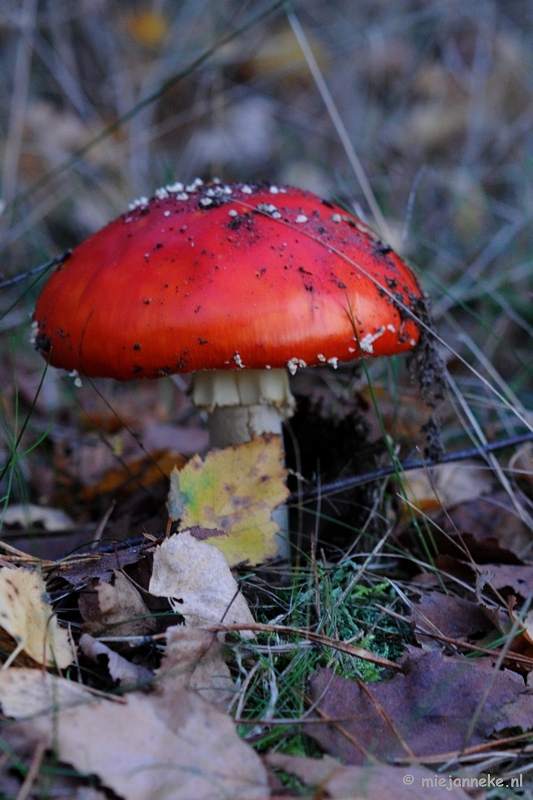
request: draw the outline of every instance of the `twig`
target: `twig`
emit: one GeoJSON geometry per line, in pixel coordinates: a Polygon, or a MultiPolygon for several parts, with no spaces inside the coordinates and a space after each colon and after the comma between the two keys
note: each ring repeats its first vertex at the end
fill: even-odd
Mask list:
{"type": "Polygon", "coordinates": [[[41,265],[11,278],[0,282],[0,289],[6,288],[47,270],[65,261],[71,255],[71,250],[66,251],[41,265]]]}
{"type": "Polygon", "coordinates": [[[299,636],[323,646],[328,647],[383,667],[396,671],[401,671],[401,667],[396,663],[363,649],[352,645],[308,630],[287,626],[256,623],[238,623],[229,625],[219,624],[208,625],[210,631],[223,631],[227,632],[244,630],[250,631],[280,633],[299,636]]]}
{"type": "MultiPolygon", "coordinates": [[[[412,470],[465,460],[472,458],[483,458],[486,454],[508,447],[513,447],[533,440],[533,430],[527,433],[503,439],[496,442],[481,444],[477,447],[448,454],[438,461],[427,459],[407,460],[396,465],[391,465],[369,472],[309,488],[302,493],[304,500],[312,500],[318,497],[337,493],[396,474],[398,471],[405,472],[412,470]]],[[[298,499],[298,492],[293,492],[288,496],[287,503],[296,503],[298,499]]]]}

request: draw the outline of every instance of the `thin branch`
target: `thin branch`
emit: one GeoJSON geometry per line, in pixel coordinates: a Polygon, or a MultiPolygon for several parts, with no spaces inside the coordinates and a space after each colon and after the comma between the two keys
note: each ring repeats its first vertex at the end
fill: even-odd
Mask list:
{"type": "MultiPolygon", "coordinates": [[[[408,460],[372,471],[318,486],[314,486],[303,491],[303,499],[307,501],[333,494],[339,493],[358,486],[385,478],[395,474],[399,471],[406,472],[416,469],[435,466],[445,463],[452,463],[473,458],[484,458],[488,454],[504,448],[517,446],[524,443],[533,441],[533,431],[527,433],[503,439],[496,442],[481,444],[477,447],[448,454],[438,461],[428,459],[408,460]]],[[[287,503],[296,503],[302,495],[297,492],[293,492],[288,496],[287,503]]]]}
{"type": "Polygon", "coordinates": [[[37,275],[48,270],[53,267],[67,260],[71,253],[71,249],[66,251],[41,265],[11,278],[0,282],[0,290],[16,284],[35,275],[37,275]]]}

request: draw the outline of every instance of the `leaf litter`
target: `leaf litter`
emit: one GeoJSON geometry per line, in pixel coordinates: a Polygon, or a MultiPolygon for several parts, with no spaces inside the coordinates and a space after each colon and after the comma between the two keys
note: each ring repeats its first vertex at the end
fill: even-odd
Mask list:
{"type": "Polygon", "coordinates": [[[190,800],[194,797],[204,800],[226,800],[227,796],[240,800],[262,800],[267,787],[266,771],[258,755],[239,737],[229,716],[195,692],[177,684],[176,676],[170,681],[161,680],[150,694],[130,692],[118,701],[97,697],[85,687],[68,680],[35,670],[12,668],[0,673],[0,698],[5,714],[20,721],[30,737],[38,736],[49,749],[53,746],[60,761],[70,764],[81,773],[97,775],[104,785],[128,800],[147,800],[151,798],[165,800],[190,800]]]}
{"type": "Polygon", "coordinates": [[[533,696],[528,693],[522,677],[509,670],[495,671],[493,658],[469,659],[463,656],[446,656],[439,652],[425,652],[411,647],[401,661],[402,672],[388,680],[364,686],[345,679],[324,668],[311,677],[311,698],[323,723],[309,726],[308,732],[329,753],[339,757],[347,764],[363,765],[367,760],[381,762],[409,758],[421,759],[439,754],[443,761],[455,757],[464,750],[483,743],[492,735],[515,728],[527,730],[533,727],[533,696]],[[328,723],[328,719],[344,721],[328,723]]]}
{"type": "MultiPolygon", "coordinates": [[[[170,800],[234,798],[252,800],[268,796],[266,771],[259,757],[239,736],[227,710],[235,695],[234,683],[222,654],[222,635],[188,625],[219,621],[228,610],[232,621],[254,621],[221,552],[185,531],[170,538],[154,549],[157,566],[156,590],[175,604],[182,596],[185,625],[170,626],[162,635],[166,642],[159,668],[154,671],[128,660],[106,644],[85,631],[79,642],[80,653],[107,669],[114,684],[132,690],[122,697],[104,696],[88,687],[41,670],[11,667],[0,672],[0,701],[5,715],[16,720],[18,739],[42,742],[44,749],[54,749],[58,759],[74,767],[79,773],[97,775],[104,785],[128,800],[145,800],[158,797],[170,800]],[[149,687],[149,693],[136,687],[149,687]],[[168,595],[163,594],[166,580],[168,595]]],[[[81,592],[78,600],[85,627],[97,636],[110,632],[112,641],[148,639],[156,624],[139,592],[124,573],[114,569],[108,581],[95,577],[88,594],[81,592]]],[[[35,574],[23,568],[7,568],[4,572],[33,578],[35,574]]],[[[9,724],[4,725],[4,738],[10,742],[9,724]]],[[[58,621],[48,606],[47,617],[58,621]]]]}
{"type": "MultiPolygon", "coordinates": [[[[446,642],[456,642],[459,648],[486,642],[498,632],[498,621],[481,596],[476,601],[424,591],[411,600],[409,621],[420,650],[411,646],[397,665],[350,644],[289,626],[257,624],[220,547],[229,535],[217,526],[228,522],[228,488],[213,476],[229,466],[225,458],[204,463],[198,458],[184,484],[191,493],[197,475],[200,487],[197,518],[183,507],[181,520],[198,522],[185,530],[111,553],[88,553],[46,567],[50,586],[60,595],[62,586],[76,593],[82,623],[77,656],[69,639],[69,664],[76,657],[94,665],[118,694],[105,695],[59,676],[14,665],[0,673],[0,701],[7,718],[3,739],[9,744],[11,726],[17,743],[37,742],[43,751],[53,748],[57,758],[83,774],[89,773],[126,800],[234,797],[252,799],[278,795],[274,778],[249,745],[239,737],[229,714],[240,698],[223,644],[228,631],[239,631],[249,642],[269,628],[278,635],[297,633],[320,647],[332,647],[391,669],[389,680],[365,685],[322,668],[310,676],[312,716],[301,720],[302,729],[328,753],[342,761],[299,759],[272,753],[267,759],[270,769],[281,769],[335,798],[362,791],[369,800],[382,796],[385,787],[401,799],[406,791],[398,766],[379,766],[400,760],[450,758],[511,730],[533,728],[533,702],[520,673],[494,669],[496,657],[472,660],[446,649],[446,642]],[[159,651],[159,658],[138,658],[143,644],[159,651]],[[153,613],[158,601],[168,621],[153,613]],[[221,514],[205,513],[207,505],[223,509],[221,514]],[[206,518],[211,527],[200,527],[206,518]]],[[[280,484],[285,472],[272,466],[271,439],[241,455],[230,447],[232,463],[242,464],[241,496],[247,498],[236,514],[236,530],[246,530],[247,512],[255,525],[261,475],[272,470],[280,484]]],[[[45,594],[46,584],[34,568],[5,566],[0,575],[21,575],[34,586],[33,604],[45,594]]],[[[67,636],[49,604],[44,606],[48,629],[67,636]]],[[[174,481],[169,501],[171,507],[183,501],[182,483],[174,481]]],[[[18,641],[25,632],[18,621],[8,632],[18,641]]],[[[432,773],[419,767],[408,767],[419,781],[432,773]]],[[[523,670],[515,649],[504,662],[523,670]]],[[[449,786],[447,797],[466,797],[458,786],[449,786]]],[[[42,662],[49,667],[62,667],[57,656],[42,662]]],[[[262,519],[272,512],[273,501],[260,509],[262,519]]],[[[282,499],[287,495],[284,485],[269,498],[282,499]]],[[[479,584],[480,594],[490,584],[491,572],[479,584]]],[[[528,620],[518,630],[523,640],[528,620]]],[[[462,566],[476,572],[467,559],[462,566]]]]}

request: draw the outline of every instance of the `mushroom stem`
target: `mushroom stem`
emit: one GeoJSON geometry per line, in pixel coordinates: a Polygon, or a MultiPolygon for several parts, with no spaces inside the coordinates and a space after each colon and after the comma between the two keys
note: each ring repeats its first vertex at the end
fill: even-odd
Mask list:
{"type": "Polygon", "coordinates": [[[281,435],[283,421],[293,415],[295,406],[295,400],[290,390],[288,375],[285,369],[221,371],[205,371],[194,373],[193,380],[192,399],[196,407],[209,411],[209,419],[208,423],[211,445],[221,448],[250,441],[256,436],[270,433],[281,435]]]}
{"type": "MultiPolygon", "coordinates": [[[[288,374],[285,369],[253,370],[237,371],[202,371],[194,373],[192,385],[192,400],[196,407],[209,412],[208,426],[211,446],[223,448],[249,442],[256,436],[267,434],[282,435],[282,423],[293,415],[296,403],[290,389],[288,374]]],[[[279,556],[289,558],[288,509],[283,505],[274,510],[272,517],[280,528],[277,536],[279,556]]]]}

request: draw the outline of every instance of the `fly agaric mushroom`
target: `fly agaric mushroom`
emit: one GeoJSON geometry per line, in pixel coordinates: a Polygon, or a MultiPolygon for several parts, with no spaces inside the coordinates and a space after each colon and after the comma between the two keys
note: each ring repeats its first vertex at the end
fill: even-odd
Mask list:
{"type": "Polygon", "coordinates": [[[282,421],[293,413],[294,403],[286,375],[299,367],[337,364],[367,356],[390,355],[413,349],[421,333],[414,314],[422,293],[410,268],[354,215],[306,191],[284,186],[210,183],[205,186],[199,178],[187,187],[179,183],[158,190],[153,198],[135,201],[130,210],[82,243],[48,280],[37,302],[34,317],[35,345],[52,365],[89,376],[110,377],[123,380],[195,371],[193,401],[211,412],[209,427],[214,446],[237,444],[262,433],[281,433],[282,421]]]}

